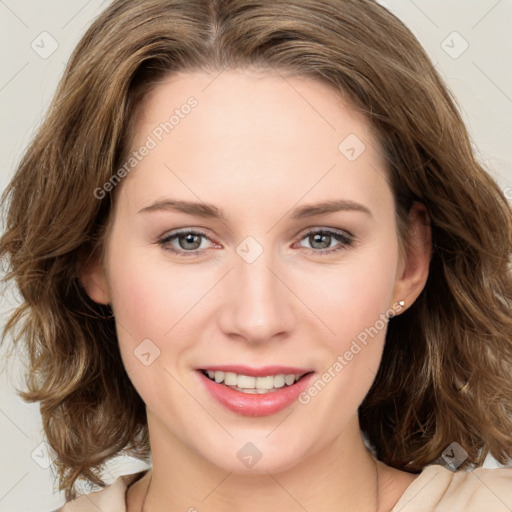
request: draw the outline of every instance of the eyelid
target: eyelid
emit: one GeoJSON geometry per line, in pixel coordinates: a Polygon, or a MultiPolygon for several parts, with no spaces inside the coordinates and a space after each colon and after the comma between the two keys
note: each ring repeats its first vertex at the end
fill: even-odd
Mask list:
{"type": "Polygon", "coordinates": [[[318,232],[323,233],[331,233],[335,234],[342,235],[348,238],[355,238],[355,236],[350,232],[344,229],[327,227],[320,227],[314,226],[305,228],[299,232],[296,236],[302,238],[309,234],[314,234],[318,232]]]}

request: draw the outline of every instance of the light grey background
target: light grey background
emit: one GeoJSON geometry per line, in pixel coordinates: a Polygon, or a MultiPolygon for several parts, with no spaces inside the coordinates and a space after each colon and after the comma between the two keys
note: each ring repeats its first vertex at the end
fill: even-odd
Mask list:
{"type": "MultiPolygon", "coordinates": [[[[512,22],[512,0],[388,0],[382,2],[406,23],[426,48],[433,61],[458,99],[463,116],[469,126],[479,158],[512,200],[512,42],[510,29],[512,22]]],[[[109,0],[0,0],[0,35],[1,39],[0,100],[1,117],[0,134],[0,191],[5,188],[22,153],[40,122],[72,50],[93,19],[109,4],[109,0]]],[[[9,374],[3,372],[0,376],[0,511],[40,512],[54,510],[64,503],[63,494],[54,493],[54,477],[52,473],[51,455],[46,455],[38,404],[26,404],[14,394],[13,385],[23,386],[20,379],[21,357],[10,364],[9,374]]],[[[121,474],[133,473],[148,466],[127,458],[119,458],[111,464],[105,478],[110,481],[121,474]]],[[[15,292],[11,291],[0,307],[0,325],[4,325],[6,313],[15,302],[15,292]]],[[[492,467],[497,464],[489,458],[485,466],[492,467]]]]}

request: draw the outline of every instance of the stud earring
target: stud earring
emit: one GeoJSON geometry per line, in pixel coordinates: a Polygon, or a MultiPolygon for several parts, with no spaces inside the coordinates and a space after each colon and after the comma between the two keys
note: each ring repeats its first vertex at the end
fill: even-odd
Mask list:
{"type": "Polygon", "coordinates": [[[402,307],[406,306],[405,305],[405,301],[403,300],[399,301],[398,304],[402,307]]]}

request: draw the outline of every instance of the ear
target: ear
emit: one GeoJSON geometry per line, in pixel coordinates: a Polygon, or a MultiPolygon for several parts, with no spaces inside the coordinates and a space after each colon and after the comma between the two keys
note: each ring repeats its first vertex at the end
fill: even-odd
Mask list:
{"type": "Polygon", "coordinates": [[[406,254],[402,256],[399,266],[393,295],[394,299],[393,304],[403,300],[407,309],[417,298],[424,287],[428,278],[430,261],[432,252],[430,219],[425,206],[421,203],[415,202],[411,208],[408,221],[409,223],[407,240],[404,241],[405,249],[406,254]]]}
{"type": "Polygon", "coordinates": [[[107,277],[104,267],[99,261],[95,260],[87,263],[80,273],[79,278],[81,283],[88,295],[94,302],[105,305],[109,304],[111,301],[107,277]]]}

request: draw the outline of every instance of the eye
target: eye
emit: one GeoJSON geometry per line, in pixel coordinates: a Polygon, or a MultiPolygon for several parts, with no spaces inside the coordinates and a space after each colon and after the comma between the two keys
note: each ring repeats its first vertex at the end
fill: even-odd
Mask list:
{"type": "Polygon", "coordinates": [[[166,235],[161,239],[158,242],[164,249],[179,256],[189,257],[192,256],[200,256],[204,251],[204,247],[202,247],[202,239],[210,240],[205,233],[199,231],[183,230],[183,231],[171,233],[166,235]]]}
{"type": "MultiPolygon", "coordinates": [[[[329,230],[313,230],[306,233],[301,240],[305,240],[310,244],[311,248],[305,247],[310,253],[322,255],[331,254],[345,249],[353,245],[354,237],[345,232],[329,230]]],[[[300,247],[304,247],[302,243],[300,247]]]]}

